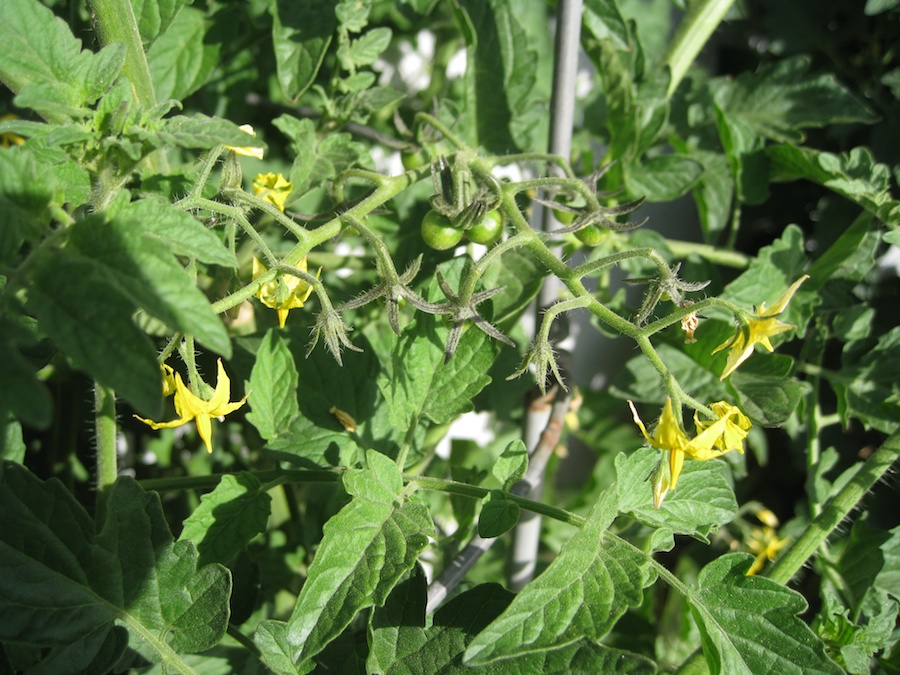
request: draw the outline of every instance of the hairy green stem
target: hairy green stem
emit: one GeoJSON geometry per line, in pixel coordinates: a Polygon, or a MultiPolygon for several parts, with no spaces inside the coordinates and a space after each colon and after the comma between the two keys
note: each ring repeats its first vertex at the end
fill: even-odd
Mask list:
{"type": "Polygon", "coordinates": [[[864,463],[850,481],[828,502],[824,506],[820,514],[812,521],[807,529],[775,563],[766,576],[779,583],[787,584],[790,580],[827,539],[858,503],[887,472],[900,455],[900,431],[895,431],[864,463]]]}
{"type": "Polygon", "coordinates": [[[156,105],[156,97],[142,40],[130,0],[89,0],[103,46],[116,42],[124,44],[127,53],[122,73],[130,80],[138,101],[148,107],[156,105]]]}
{"type": "Polygon", "coordinates": [[[98,515],[102,515],[107,494],[115,482],[118,474],[117,459],[117,432],[115,394],[113,390],[100,383],[95,381],[94,385],[95,393],[95,430],[97,451],[96,462],[97,511],[98,515]]]}
{"type": "MultiPolygon", "coordinates": [[[[264,484],[336,482],[345,469],[321,470],[294,470],[290,471],[274,470],[250,472],[264,484]]],[[[404,483],[414,482],[421,489],[459,495],[480,500],[490,493],[489,489],[455,481],[404,473],[404,483]]],[[[181,490],[209,490],[215,488],[225,474],[210,474],[212,475],[143,480],[138,483],[146,490],[166,491],[181,490]]],[[[509,498],[514,501],[522,508],[546,516],[577,527],[582,527],[585,518],[562,509],[509,494],[509,498]]]]}

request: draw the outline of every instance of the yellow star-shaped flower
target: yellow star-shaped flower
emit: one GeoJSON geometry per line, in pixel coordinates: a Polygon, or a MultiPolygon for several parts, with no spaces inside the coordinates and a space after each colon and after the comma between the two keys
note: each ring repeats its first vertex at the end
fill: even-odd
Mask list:
{"type": "Polygon", "coordinates": [[[712,353],[714,354],[726,348],[730,348],[726,364],[720,379],[724,380],[728,376],[753,353],[754,347],[757,343],[762,345],[770,352],[775,351],[769,338],[773,336],[795,328],[795,326],[781,322],[777,318],[784,310],[801,284],[807,279],[809,275],[802,275],[769,309],[764,302],[757,308],[756,317],[750,319],[747,325],[740,328],[736,334],[717,347],[712,353]]]}
{"type": "Polygon", "coordinates": [[[667,398],[663,411],[652,435],[648,433],[632,401],[628,402],[635,422],[650,445],[669,453],[668,476],[662,475],[655,476],[653,480],[654,504],[659,509],[668,491],[675,489],[686,457],[702,461],[716,458],[733,449],[743,453],[743,441],[751,426],[749,419],[736,407],[723,402],[714,403],[710,406],[718,418],[710,421],[700,421],[695,414],[697,435],[691,439],[687,437],[674,413],[671,399],[667,398]]]}
{"type": "MultiPolygon", "coordinates": [[[[228,149],[239,155],[253,157],[257,159],[262,160],[264,156],[264,148],[248,146],[242,147],[224,146],[228,149]]],[[[239,128],[246,133],[254,137],[257,137],[255,131],[251,125],[246,124],[239,127],[239,128]]]]}
{"type": "Polygon", "coordinates": [[[208,451],[212,452],[211,436],[212,434],[211,419],[222,417],[240,408],[247,401],[247,395],[238,401],[230,402],[230,382],[220,358],[218,362],[217,382],[213,396],[207,401],[195,395],[184,383],[179,373],[175,373],[174,378],[175,385],[174,404],[178,419],[168,422],[155,422],[135,415],[135,417],[155,430],[181,426],[194,419],[198,432],[208,451]]]}
{"type": "MultiPolygon", "coordinates": [[[[295,275],[283,274],[274,280],[264,284],[259,288],[256,295],[265,306],[276,310],[280,328],[284,328],[288,314],[291,309],[302,308],[313,292],[313,286],[295,275]]],[[[267,272],[267,268],[254,256],[253,261],[252,277],[255,279],[267,272]]],[[[299,270],[307,271],[307,259],[303,258],[296,266],[299,270]]],[[[321,272],[321,267],[317,273],[317,278],[321,272]]]]}
{"type": "Polygon", "coordinates": [[[272,204],[283,212],[285,208],[286,201],[293,189],[292,184],[280,173],[270,173],[264,174],[258,174],[254,180],[252,186],[255,195],[272,204]]]}
{"type": "Polygon", "coordinates": [[[747,543],[747,547],[756,557],[746,574],[750,576],[754,575],[762,569],[767,561],[771,561],[775,559],[780,550],[790,543],[790,538],[779,538],[777,532],[773,527],[766,526],[762,528],[754,528],[747,543]]]}

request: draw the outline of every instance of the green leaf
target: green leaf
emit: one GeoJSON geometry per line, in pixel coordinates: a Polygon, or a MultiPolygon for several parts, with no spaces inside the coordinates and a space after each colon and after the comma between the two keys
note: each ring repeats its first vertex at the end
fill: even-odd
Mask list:
{"type": "Polygon", "coordinates": [[[262,437],[267,440],[273,440],[285,429],[299,412],[297,397],[297,388],[299,377],[292,355],[287,345],[276,330],[270,329],[266,334],[256,354],[256,359],[247,388],[251,410],[246,417],[255,426],[262,437]]]}
{"type": "Polygon", "coordinates": [[[886,433],[893,433],[900,418],[900,362],[896,357],[900,344],[900,327],[895,327],[888,332],[880,336],[874,346],[867,340],[849,344],[845,351],[840,376],[829,380],[838,397],[838,411],[845,426],[852,417],[858,418],[867,428],[873,428],[886,433]]]}
{"type": "Polygon", "coordinates": [[[631,164],[626,167],[624,174],[629,193],[635,196],[644,196],[650,202],[665,202],[672,201],[690,190],[700,179],[703,173],[703,166],[694,160],[678,155],[669,154],[653,157],[639,164],[631,164]]]}
{"type": "Polygon", "coordinates": [[[728,469],[724,461],[686,461],[676,489],[668,494],[660,509],[653,508],[651,487],[649,476],[659,461],[667,461],[667,455],[651,448],[643,448],[629,455],[622,453],[616,456],[615,463],[617,480],[615,484],[619,502],[619,511],[650,527],[667,529],[676,534],[687,534],[707,543],[709,533],[720,526],[731,521],[737,512],[737,502],[730,482],[728,469]]]}
{"type": "Polygon", "coordinates": [[[444,424],[473,409],[472,398],[491,381],[486,373],[494,359],[493,347],[486,335],[477,329],[471,328],[465,332],[453,357],[448,363],[444,362],[444,346],[447,330],[435,328],[433,318],[420,316],[413,327],[407,328],[402,337],[394,341],[390,368],[383,371],[378,378],[378,385],[388,405],[391,419],[397,427],[404,429],[416,424],[420,418],[425,417],[438,424],[444,424]]]}
{"type": "Polygon", "coordinates": [[[110,285],[116,287],[138,307],[164,322],[172,329],[192,335],[211,349],[227,357],[231,356],[230,339],[224,325],[194,281],[165,245],[156,238],[142,235],[140,224],[135,224],[127,210],[107,222],[101,217],[90,217],[75,224],[71,231],[70,244],[85,258],[96,262],[98,272],[106,277],[110,285]]]}
{"type": "MultiPolygon", "coordinates": [[[[31,102],[44,101],[48,104],[35,107],[47,120],[65,122],[68,113],[80,116],[86,113],[85,106],[94,102],[112,85],[124,62],[125,50],[122,44],[109,45],[96,55],[81,49],[81,41],[74,37],[65,22],[40,3],[33,0],[7,0],[4,4],[4,19],[0,28],[0,42],[5,46],[0,55],[0,80],[16,93],[22,92],[29,87],[31,102]]],[[[27,96],[21,107],[30,107],[27,96]]]]}
{"type": "Polygon", "coordinates": [[[391,29],[386,27],[379,27],[368,31],[359,38],[350,42],[343,60],[345,69],[368,66],[375,62],[381,54],[389,45],[392,34],[391,29]]]}
{"type": "Polygon", "coordinates": [[[154,87],[158,100],[176,99],[181,100],[193,93],[205,84],[219,62],[221,45],[206,38],[211,24],[203,11],[190,7],[186,7],[178,14],[178,19],[153,45],[147,52],[148,63],[154,87]]]}
{"type": "Polygon", "coordinates": [[[745,576],[753,557],[746,554],[726,554],[708,564],[700,573],[697,590],[690,591],[687,596],[694,617],[700,628],[704,653],[712,673],[753,674],[767,671],[788,674],[841,673],[841,669],[826,656],[823,644],[796,615],[806,610],[807,604],[803,597],[794,591],[767,579],[755,576],[745,576]]]}
{"type": "Polygon", "coordinates": [[[739,118],[729,116],[717,105],[715,111],[716,124],[735,187],[737,199],[742,203],[757,204],[764,202],[768,197],[768,161],[763,152],[764,141],[744,122],[739,118]]]}
{"type": "Polygon", "coordinates": [[[416,564],[405,579],[394,587],[383,606],[374,610],[370,624],[370,649],[367,661],[367,671],[371,673],[385,673],[392,664],[423,645],[426,641],[424,630],[426,609],[427,579],[421,566],[416,564]]]}
{"type": "Polygon", "coordinates": [[[537,294],[543,282],[544,269],[534,256],[524,249],[515,249],[504,252],[501,257],[501,264],[490,265],[482,277],[482,283],[487,288],[505,288],[491,299],[493,311],[493,322],[501,331],[508,332],[517,324],[522,314],[537,294]]]}
{"type": "Polygon", "coordinates": [[[47,218],[46,210],[52,199],[56,181],[52,172],[37,162],[31,153],[17,149],[0,148],[0,219],[3,223],[0,233],[0,262],[8,261],[17,254],[26,238],[37,239],[41,225],[47,218]]]}
{"type": "Polygon", "coordinates": [[[155,199],[143,199],[128,204],[117,215],[116,220],[128,220],[129,226],[142,230],[145,236],[161,242],[177,255],[202,262],[234,268],[239,265],[233,252],[228,249],[217,234],[209,230],[200,222],[189,214],[167,202],[155,199]]]}
{"type": "Polygon", "coordinates": [[[616,2],[608,0],[585,0],[582,20],[584,27],[596,41],[609,39],[617,49],[626,50],[630,48],[631,38],[628,26],[620,12],[616,2]]]}
{"type": "Polygon", "coordinates": [[[202,496],[200,505],[184,522],[179,541],[190,541],[195,545],[199,555],[199,566],[215,562],[224,564],[228,562],[240,551],[245,549],[252,538],[265,530],[270,511],[271,498],[268,493],[262,490],[262,484],[254,475],[247,472],[235,474],[226,474],[213,491],[202,496]]]}
{"type": "Polygon", "coordinates": [[[524,476],[528,466],[528,451],[524,442],[520,439],[516,439],[508,444],[500,456],[492,467],[492,473],[503,486],[507,487],[521,479],[524,476]]]}
{"type": "Polygon", "coordinates": [[[783,376],[770,376],[751,371],[765,366],[759,364],[774,361],[773,356],[763,359],[758,359],[735,372],[730,379],[739,396],[738,404],[742,411],[755,422],[765,426],[780,426],[786,422],[797,408],[803,396],[808,393],[809,385],[783,376]]]}
{"type": "Polygon", "coordinates": [[[649,557],[606,531],[618,511],[614,492],[606,491],[600,498],[583,526],[562,548],[559,555],[542,574],[518,594],[508,608],[473,640],[466,650],[465,661],[471,665],[481,665],[529,653],[564,647],[583,639],[597,641],[606,635],[629,606],[640,605],[643,589],[650,580],[649,557]]]}
{"type": "Polygon", "coordinates": [[[273,38],[278,79],[286,98],[294,101],[314,82],[337,27],[337,20],[335,14],[336,0],[278,0],[270,7],[273,14],[273,38]]]}
{"type": "MultiPolygon", "coordinates": [[[[726,386],[718,380],[720,369],[714,369],[711,351],[734,331],[717,322],[703,322],[697,335],[698,343],[678,348],[662,342],[657,348],[657,352],[671,374],[698,400],[711,402],[725,398],[727,391],[726,386]]],[[[638,402],[664,404],[666,395],[657,372],[644,356],[640,355],[630,359],[610,390],[613,395],[638,402]]]]}
{"type": "MultiPolygon", "coordinates": [[[[131,0],[141,37],[146,47],[159,36],[165,33],[183,6],[188,4],[190,0],[131,0]]],[[[175,26],[185,19],[185,13],[181,12],[175,26]]],[[[161,99],[168,98],[159,94],[157,89],[157,96],[161,99]]]]}
{"type": "Polygon", "coordinates": [[[693,190],[693,197],[696,204],[706,243],[715,242],[720,234],[726,227],[731,216],[733,194],[735,189],[735,184],[730,172],[727,159],[723,154],[693,150],[689,155],[703,166],[703,174],[693,190]]]}
{"type": "Polygon", "coordinates": [[[229,572],[220,565],[213,564],[199,567],[196,547],[190,542],[180,541],[173,543],[157,493],[145,493],[132,479],[120,478],[110,493],[107,505],[107,518],[97,538],[98,544],[114,554],[122,569],[120,591],[124,596],[127,615],[118,617],[134,635],[136,622],[161,640],[171,635],[172,648],[179,651],[201,652],[217,644],[224,634],[228,624],[231,581],[229,572]]]}
{"type": "Polygon", "coordinates": [[[466,112],[474,124],[476,136],[475,143],[495,152],[509,152],[519,148],[523,150],[534,150],[533,141],[539,134],[535,133],[536,127],[545,121],[543,97],[537,86],[538,55],[534,48],[534,42],[525,31],[519,19],[522,8],[509,0],[456,0],[456,7],[465,26],[464,31],[467,47],[467,64],[465,100],[466,112]]]}
{"type": "Polygon", "coordinates": [[[197,566],[197,551],[190,542],[173,542],[157,495],[144,492],[131,478],[120,478],[108,495],[107,518],[98,535],[88,515],[58,480],[43,482],[18,465],[6,462],[0,469],[0,557],[5,572],[0,577],[0,608],[5,618],[0,624],[0,639],[60,648],[88,638],[96,646],[83,656],[89,661],[105,649],[117,650],[121,637],[106,638],[116,621],[128,628],[132,639],[145,646],[145,654],[167,663],[172,668],[184,666],[174,650],[196,652],[210,648],[224,636],[229,614],[230,575],[221,565],[197,566]]]}
{"type": "Polygon", "coordinates": [[[22,354],[20,347],[32,345],[35,340],[31,333],[22,326],[4,317],[0,317],[0,360],[4,365],[0,377],[0,415],[5,416],[7,411],[11,411],[17,418],[29,426],[44,430],[50,423],[52,410],[52,399],[46,386],[38,380],[36,373],[37,368],[22,354]]]}
{"type": "Polygon", "coordinates": [[[331,133],[320,144],[314,122],[308,119],[300,120],[286,114],[274,119],[273,124],[291,140],[290,146],[294,159],[290,174],[290,181],[294,187],[293,195],[299,197],[328,180],[337,176],[339,172],[358,164],[367,151],[363,145],[352,140],[350,134],[340,133],[331,133]]]}
{"type": "Polygon", "coordinates": [[[500,536],[514,527],[518,522],[520,511],[519,505],[510,499],[504,491],[493,490],[482,500],[482,508],[478,523],[478,534],[484,538],[492,538],[500,536]]]}
{"type": "Polygon", "coordinates": [[[145,334],[136,327],[132,319],[135,306],[119,287],[111,284],[109,272],[96,261],[85,257],[73,250],[62,250],[36,260],[32,275],[28,306],[38,319],[40,330],[55,341],[62,351],[80,368],[127,399],[140,413],[155,418],[162,412],[161,379],[155,349],[145,334]]]}
{"type": "Polygon", "coordinates": [[[404,487],[402,477],[395,463],[377,452],[369,451],[366,456],[369,468],[348,470],[343,477],[344,487],[354,499],[324,526],[324,535],[288,624],[288,641],[294,647],[293,662],[308,661],[345,629],[362,608],[383,605],[391,590],[405,573],[410,570],[433,532],[433,526],[427,509],[413,498],[399,496],[404,487]]]}
{"type": "Polygon", "coordinates": [[[736,78],[720,78],[709,82],[716,105],[727,115],[739,121],[755,133],[777,141],[798,141],[803,139],[799,129],[849,122],[873,123],[877,118],[830,74],[810,75],[809,60],[803,56],[780,60],[753,73],[742,74],[736,78]]]}
{"type": "Polygon", "coordinates": [[[157,147],[181,147],[189,149],[207,149],[219,145],[227,145],[237,147],[266,147],[265,143],[241,130],[236,124],[224,119],[198,114],[173,116],[162,120],[157,130],[153,132],[136,129],[137,134],[157,147]]]}
{"type": "Polygon", "coordinates": [[[311,664],[307,668],[294,666],[291,655],[294,649],[288,641],[288,624],[282,621],[274,620],[267,620],[260,623],[253,637],[254,643],[259,650],[262,661],[275,675],[301,675],[310,671],[315,664],[311,664]]]}
{"type": "Polygon", "coordinates": [[[473,638],[508,607],[514,596],[497,584],[490,583],[479,585],[457,596],[437,611],[428,630],[418,627],[407,630],[415,635],[415,639],[403,644],[403,652],[398,652],[399,658],[384,671],[385,675],[417,675],[428,672],[437,675],[449,675],[509,673],[552,673],[561,675],[571,673],[598,673],[644,675],[653,675],[656,671],[655,664],[650,660],[622,650],[595,644],[583,640],[559,649],[544,650],[483,666],[464,665],[462,658],[466,648],[473,638]]]}
{"type": "MultiPolygon", "coordinates": [[[[789,225],[784,231],[781,237],[759,251],[757,257],[743,273],[726,287],[721,297],[749,309],[760,306],[764,301],[769,305],[782,295],[803,273],[807,258],[805,251],[802,231],[795,225],[789,225]]],[[[798,326],[797,334],[802,336],[807,322],[818,299],[801,286],[785,311],[779,317],[780,321],[798,326]]],[[[772,340],[773,345],[778,344],[780,336],[775,336],[772,340]]]]}
{"type": "MultiPolygon", "coordinates": [[[[299,339],[293,339],[289,342],[298,372],[299,383],[296,389],[300,412],[287,429],[267,445],[267,451],[277,457],[308,468],[335,466],[351,466],[360,460],[365,449],[375,449],[389,456],[396,456],[401,444],[405,442],[406,426],[398,427],[392,423],[387,406],[381,398],[376,380],[379,376],[379,363],[370,344],[357,338],[355,342],[362,348],[362,352],[346,352],[343,357],[344,365],[340,366],[325,349],[316,349],[305,357],[306,337],[306,333],[299,339]],[[333,407],[345,412],[357,421],[358,428],[355,434],[348,433],[331,411],[333,407]]],[[[421,433],[413,437],[414,444],[421,442],[421,433]]]]}
{"type": "Polygon", "coordinates": [[[345,0],[341,0],[335,9],[335,15],[343,28],[352,33],[359,33],[366,27],[371,9],[371,5],[367,2],[356,2],[345,0]]]}
{"type": "Polygon", "coordinates": [[[801,179],[813,181],[854,202],[884,222],[896,227],[900,225],[900,201],[895,200],[891,193],[890,171],[888,166],[875,162],[869,150],[863,147],[855,148],[849,152],[838,155],[787,144],[770,146],[765,152],[771,161],[772,181],[790,181],[801,179]]]}

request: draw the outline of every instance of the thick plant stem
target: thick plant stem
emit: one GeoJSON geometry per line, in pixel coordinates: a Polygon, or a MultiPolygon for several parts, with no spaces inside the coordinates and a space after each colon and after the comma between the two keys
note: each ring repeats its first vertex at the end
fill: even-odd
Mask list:
{"type": "Polygon", "coordinates": [[[688,69],[732,5],[735,0],[701,0],[690,5],[690,10],[683,20],[664,60],[671,70],[671,78],[666,96],[671,97],[684,77],[688,69]]]}
{"type": "Polygon", "coordinates": [[[115,394],[113,390],[95,381],[95,430],[97,450],[96,471],[96,486],[98,495],[97,506],[97,514],[101,515],[105,501],[106,495],[116,480],[118,472],[117,463],[117,430],[115,400],[115,394]]]}
{"type": "Polygon", "coordinates": [[[116,42],[124,43],[126,55],[123,73],[130,81],[139,102],[147,106],[156,105],[155,93],[143,44],[130,0],[89,0],[103,46],[116,42]]]}
{"type": "Polygon", "coordinates": [[[892,435],[870,456],[853,477],[836,496],[826,503],[821,512],[785,554],[781,556],[765,576],[784,585],[797,573],[803,564],[811,557],[875,484],[879,480],[883,477],[900,455],[900,430],[892,435]]]}

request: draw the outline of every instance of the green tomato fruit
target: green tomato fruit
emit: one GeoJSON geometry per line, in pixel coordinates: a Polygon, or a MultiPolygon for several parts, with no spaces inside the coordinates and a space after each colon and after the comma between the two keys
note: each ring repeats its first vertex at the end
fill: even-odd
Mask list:
{"type": "Polygon", "coordinates": [[[493,210],[486,213],[480,222],[472,226],[466,233],[469,239],[475,243],[485,245],[490,245],[498,241],[502,234],[503,230],[503,219],[498,210],[493,210]]]}
{"type": "Polygon", "coordinates": [[[423,219],[421,226],[421,232],[423,239],[428,246],[436,250],[446,250],[454,247],[459,244],[463,236],[463,231],[453,226],[449,219],[433,210],[429,210],[423,219]]]}
{"type": "Polygon", "coordinates": [[[428,160],[427,154],[422,150],[415,151],[401,152],[401,161],[404,169],[409,170],[418,168],[424,165],[428,160]]]}
{"type": "Polygon", "coordinates": [[[608,236],[610,232],[608,229],[593,225],[589,225],[573,233],[577,239],[587,246],[592,247],[600,245],[608,236]]]}
{"type": "MultiPolygon", "coordinates": [[[[556,219],[562,226],[570,226],[578,215],[577,213],[554,208],[553,210],[553,214],[556,219]]],[[[566,200],[560,200],[568,206],[575,209],[582,209],[587,205],[583,198],[579,196],[574,201],[570,203],[566,200]]]]}

